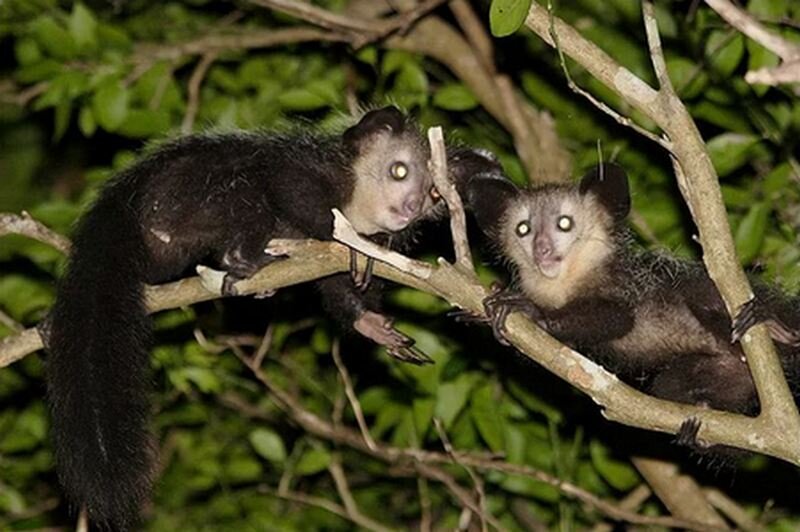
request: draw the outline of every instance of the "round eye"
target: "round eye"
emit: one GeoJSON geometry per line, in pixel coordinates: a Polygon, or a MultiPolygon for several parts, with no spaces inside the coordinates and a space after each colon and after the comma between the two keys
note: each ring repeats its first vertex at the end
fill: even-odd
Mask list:
{"type": "Polygon", "coordinates": [[[558,228],[562,231],[567,232],[571,230],[574,226],[574,222],[573,218],[567,215],[563,215],[558,218],[557,223],[558,228]]]}
{"type": "Polygon", "coordinates": [[[516,230],[516,234],[521,237],[523,237],[529,234],[531,230],[530,222],[526,221],[522,221],[517,225],[516,230]]]}
{"type": "Polygon", "coordinates": [[[403,180],[408,176],[409,172],[408,168],[406,164],[402,162],[396,162],[391,165],[390,170],[390,174],[393,179],[399,180],[403,180]]]}
{"type": "Polygon", "coordinates": [[[429,192],[430,195],[433,201],[436,202],[440,200],[442,196],[436,188],[435,186],[432,186],[429,192]]]}

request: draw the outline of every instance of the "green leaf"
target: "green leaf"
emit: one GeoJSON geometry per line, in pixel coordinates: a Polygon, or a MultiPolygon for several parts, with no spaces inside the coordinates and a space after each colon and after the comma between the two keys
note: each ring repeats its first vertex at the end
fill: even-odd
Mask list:
{"type": "Polygon", "coordinates": [[[264,458],[273,462],[281,463],[286,460],[286,451],[282,439],[274,430],[266,428],[258,428],[251,432],[248,437],[252,446],[258,454],[264,458]]]}
{"type": "Polygon", "coordinates": [[[783,17],[788,15],[789,0],[750,0],[747,4],[747,11],[759,18],[771,20],[779,20],[783,17]]]}
{"type": "Polygon", "coordinates": [[[456,111],[466,111],[474,108],[479,104],[477,100],[470,90],[462,83],[453,83],[444,85],[435,92],[433,99],[433,104],[445,110],[456,111]]]}
{"type": "Polygon", "coordinates": [[[493,0],[491,4],[489,15],[491,32],[496,37],[504,37],[515,33],[524,23],[531,6],[531,0],[493,0]]]}
{"type": "Polygon", "coordinates": [[[765,202],[759,202],[752,206],[739,225],[736,232],[735,239],[736,250],[742,264],[749,264],[758,254],[764,241],[768,222],[771,212],[771,208],[769,204],[765,202]]]}
{"type": "Polygon", "coordinates": [[[56,21],[51,15],[41,15],[33,21],[30,25],[33,37],[45,52],[51,57],[62,60],[75,58],[76,50],[76,44],[71,34],[59,24],[56,21]]]}
{"type": "Polygon", "coordinates": [[[116,132],[130,138],[149,138],[166,133],[171,126],[170,115],[162,111],[156,111],[148,109],[128,109],[125,115],[124,121],[116,130],[116,132]]]}
{"type": "Polygon", "coordinates": [[[428,89],[428,80],[427,75],[423,68],[418,64],[413,62],[408,62],[403,65],[395,79],[395,89],[405,92],[427,93],[428,89]]]}
{"type": "Polygon", "coordinates": [[[31,38],[22,37],[16,40],[14,44],[16,59],[19,64],[24,66],[34,64],[42,59],[41,51],[36,41],[31,38]]]}
{"type": "Polygon", "coordinates": [[[615,459],[611,457],[608,449],[598,442],[594,440],[590,443],[590,454],[592,462],[600,475],[614,488],[621,491],[627,491],[636,486],[639,482],[639,477],[633,468],[628,464],[615,459]]]}
{"type": "Polygon", "coordinates": [[[752,129],[749,121],[746,116],[742,114],[740,109],[735,109],[720,105],[704,99],[691,108],[691,114],[696,119],[702,119],[708,122],[731,132],[742,133],[749,133],[752,129]]]}
{"type": "Polygon", "coordinates": [[[703,70],[704,69],[688,59],[680,58],[671,58],[666,61],[667,70],[674,87],[680,96],[685,99],[691,99],[697,96],[705,89],[708,84],[708,77],[703,70]]]}
{"type": "Polygon", "coordinates": [[[314,352],[320,354],[326,354],[331,352],[331,339],[327,330],[323,327],[316,327],[312,333],[311,342],[311,347],[314,352]]]}
{"type": "Polygon", "coordinates": [[[261,463],[249,457],[235,457],[226,464],[224,471],[226,480],[235,483],[242,483],[256,481],[263,475],[263,469],[261,463]]]}
{"type": "Polygon", "coordinates": [[[330,463],[331,459],[330,453],[326,450],[321,448],[311,448],[302,455],[295,468],[295,473],[302,476],[311,475],[315,474],[326,469],[330,463]]]}
{"type": "Polygon", "coordinates": [[[414,422],[414,428],[419,439],[422,440],[430,425],[432,420],[436,403],[433,398],[428,397],[426,398],[418,398],[413,400],[412,406],[414,422]]]}
{"type": "Polygon", "coordinates": [[[378,59],[378,55],[377,48],[371,45],[372,46],[366,46],[357,51],[355,55],[356,59],[362,62],[370,65],[374,67],[377,66],[378,59]]]}
{"type": "Polygon", "coordinates": [[[711,67],[723,76],[728,76],[732,74],[741,61],[744,54],[744,39],[742,35],[734,30],[729,31],[716,31],[712,32],[706,42],[705,49],[705,54],[709,62],[711,67]]]}
{"type": "Polygon", "coordinates": [[[55,106],[55,115],[53,136],[53,140],[57,141],[61,139],[66,131],[70,121],[71,111],[71,105],[70,100],[64,99],[55,106]]]}
{"type": "Polygon", "coordinates": [[[325,98],[314,92],[306,88],[293,88],[285,91],[278,97],[278,101],[283,109],[291,111],[309,111],[319,109],[325,107],[328,103],[325,98]]]}
{"type": "Polygon", "coordinates": [[[83,106],[79,112],[78,123],[79,128],[85,137],[91,137],[96,130],[97,125],[90,106],[83,106]]]}
{"type": "Polygon", "coordinates": [[[747,162],[752,151],[759,142],[759,138],[753,135],[734,133],[724,133],[711,139],[707,142],[707,146],[711,160],[719,176],[722,177],[726,176],[742,166],[747,162]]]}
{"type": "Polygon", "coordinates": [[[0,306],[16,320],[23,321],[35,311],[41,310],[49,307],[55,298],[52,289],[47,283],[18,274],[7,274],[0,277],[0,306]]]}
{"type": "Polygon", "coordinates": [[[395,72],[399,71],[406,63],[413,63],[417,60],[414,55],[408,52],[397,50],[390,50],[384,55],[381,67],[381,71],[384,76],[388,76],[395,72]]]}
{"type": "Polygon", "coordinates": [[[217,375],[212,369],[193,366],[179,368],[172,370],[168,373],[170,380],[176,388],[186,393],[188,393],[193,385],[203,393],[213,393],[221,390],[221,384],[217,375]]]}
{"type": "Polygon", "coordinates": [[[40,403],[34,403],[32,407],[28,408],[13,418],[13,424],[0,440],[0,451],[10,454],[29,451],[35,448],[43,442],[47,431],[47,427],[44,406],[40,403]]]}
{"type": "Polygon", "coordinates": [[[470,413],[476,425],[481,436],[493,452],[503,452],[505,449],[504,426],[504,420],[498,409],[498,401],[493,397],[494,387],[491,383],[487,383],[476,390],[471,397],[471,404],[470,413]]]}
{"type": "Polygon", "coordinates": [[[20,514],[26,509],[25,499],[21,493],[10,486],[4,483],[1,491],[0,489],[0,510],[7,515],[20,514]]]}
{"type": "Polygon", "coordinates": [[[68,25],[70,34],[80,50],[94,49],[97,45],[97,22],[92,12],[83,4],[79,2],[73,6],[73,10],[69,18],[68,25]]]}
{"type": "Polygon", "coordinates": [[[120,81],[113,80],[106,83],[97,90],[93,96],[92,103],[92,109],[99,125],[104,129],[110,132],[116,131],[124,122],[128,114],[128,109],[130,93],[122,84],[120,81]]]}
{"type": "Polygon", "coordinates": [[[442,383],[437,390],[437,394],[435,412],[436,417],[440,418],[444,424],[445,428],[449,428],[467,403],[471,391],[474,386],[476,379],[474,374],[466,373],[461,375],[453,381],[442,383]]]}

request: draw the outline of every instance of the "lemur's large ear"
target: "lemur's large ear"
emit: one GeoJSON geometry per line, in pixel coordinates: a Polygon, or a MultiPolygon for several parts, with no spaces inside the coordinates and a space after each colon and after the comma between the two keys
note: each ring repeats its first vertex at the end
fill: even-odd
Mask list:
{"type": "Polygon", "coordinates": [[[511,202],[522,193],[511,181],[505,178],[492,177],[484,175],[480,175],[471,179],[467,185],[464,199],[466,203],[465,208],[473,213],[478,224],[482,231],[491,237],[499,230],[503,217],[511,202]]]}
{"type": "Polygon", "coordinates": [[[502,167],[494,154],[487,150],[456,146],[457,147],[447,146],[447,163],[450,180],[455,184],[459,194],[466,199],[468,192],[468,185],[472,179],[480,177],[505,179],[502,167]]]}
{"type": "Polygon", "coordinates": [[[364,142],[380,132],[387,132],[395,134],[401,133],[406,127],[406,117],[400,110],[393,106],[390,106],[371,111],[365,114],[358,123],[347,129],[342,135],[343,141],[348,147],[358,151],[364,142]]]}
{"type": "Polygon", "coordinates": [[[604,163],[597,166],[584,175],[580,183],[579,188],[581,194],[593,193],[616,221],[624,220],[630,211],[631,205],[627,174],[620,166],[612,163],[604,163]]]}

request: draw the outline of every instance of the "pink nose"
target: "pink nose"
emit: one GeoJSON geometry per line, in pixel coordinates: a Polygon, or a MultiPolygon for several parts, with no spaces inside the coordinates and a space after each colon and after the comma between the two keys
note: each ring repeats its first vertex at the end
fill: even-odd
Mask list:
{"type": "Polygon", "coordinates": [[[422,203],[422,196],[415,195],[407,198],[404,202],[402,206],[404,215],[413,216],[417,215],[421,207],[422,203]]]}
{"type": "Polygon", "coordinates": [[[549,238],[545,233],[538,233],[534,240],[534,256],[537,260],[550,258],[554,251],[554,246],[551,238],[549,238]]]}

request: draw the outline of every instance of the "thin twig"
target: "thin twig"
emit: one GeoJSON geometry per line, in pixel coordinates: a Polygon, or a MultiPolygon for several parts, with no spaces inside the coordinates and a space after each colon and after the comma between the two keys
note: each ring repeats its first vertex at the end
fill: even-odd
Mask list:
{"type": "Polygon", "coordinates": [[[334,208],[332,211],[334,215],[334,225],[333,238],[355,250],[407,272],[422,279],[428,279],[433,271],[430,265],[410,259],[399,253],[384,248],[360,236],[347,219],[339,210],[334,208]]]}
{"type": "Polygon", "coordinates": [[[430,532],[432,527],[431,502],[428,482],[426,478],[419,476],[417,479],[417,483],[420,502],[420,524],[419,528],[420,532],[430,532]]]}
{"type": "Polygon", "coordinates": [[[357,525],[368,529],[389,531],[387,530],[393,530],[379,524],[380,528],[373,528],[372,525],[377,523],[371,520],[365,520],[362,516],[352,515],[342,506],[322,497],[314,496],[299,492],[289,491],[277,491],[267,486],[260,486],[258,489],[259,492],[274,496],[283,499],[323,509],[352,522],[357,525]]]}
{"type": "Polygon", "coordinates": [[[200,90],[202,82],[208,70],[215,60],[217,56],[217,52],[207,52],[202,57],[193,71],[187,86],[188,98],[186,112],[181,127],[181,132],[187,134],[192,131],[200,103],[200,90]]]}
{"type": "Polygon", "coordinates": [[[474,272],[474,267],[466,230],[466,217],[461,199],[456,189],[455,184],[448,179],[447,164],[447,158],[442,129],[441,127],[433,127],[428,130],[428,138],[431,150],[430,169],[433,178],[434,184],[447,205],[450,216],[450,225],[457,266],[466,272],[474,272]]]}
{"type": "Polygon", "coordinates": [[[270,350],[274,333],[274,324],[270,322],[253,357],[253,364],[257,367],[261,367],[264,359],[270,350]]]}
{"type": "Polygon", "coordinates": [[[68,255],[71,246],[69,240],[61,235],[53,231],[31,217],[27,212],[23,211],[20,215],[5,213],[0,213],[0,237],[11,234],[20,234],[47,244],[63,253],[68,255]]]}
{"type": "Polygon", "coordinates": [[[587,99],[590,103],[622,125],[630,128],[643,136],[660,145],[670,152],[672,151],[672,146],[670,141],[659,136],[642,127],[631,119],[619,113],[590,93],[586,91],[577,85],[572,78],[566,63],[566,59],[559,40],[559,36],[556,30],[555,19],[551,0],[548,0],[549,26],[550,37],[558,54],[560,65],[565,76],[569,89],[587,99]]]}
{"type": "Polygon", "coordinates": [[[434,417],[433,422],[446,453],[451,457],[454,463],[462,467],[469,475],[475,487],[476,492],[478,496],[478,501],[480,508],[479,516],[481,520],[481,528],[483,532],[487,532],[487,513],[484,488],[482,479],[476,474],[472,468],[462,463],[456,455],[444,428],[443,424],[438,417],[434,417]]]}
{"type": "Polygon", "coordinates": [[[374,450],[376,445],[370,433],[359,401],[355,392],[347,369],[341,358],[340,351],[340,341],[337,337],[333,342],[331,353],[342,380],[347,398],[350,404],[360,430],[365,442],[370,450],[374,450]]]}
{"type": "Polygon", "coordinates": [[[335,453],[332,458],[328,468],[330,474],[334,481],[338,493],[344,505],[346,512],[352,521],[358,523],[367,528],[379,532],[388,532],[393,530],[364,515],[360,510],[350,490],[346,475],[343,467],[341,463],[341,458],[339,454],[335,453]]]}

